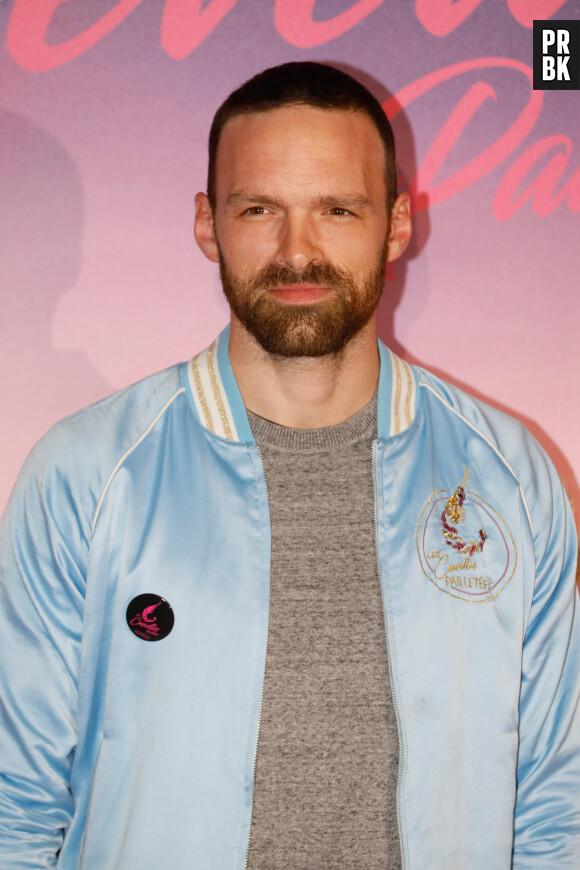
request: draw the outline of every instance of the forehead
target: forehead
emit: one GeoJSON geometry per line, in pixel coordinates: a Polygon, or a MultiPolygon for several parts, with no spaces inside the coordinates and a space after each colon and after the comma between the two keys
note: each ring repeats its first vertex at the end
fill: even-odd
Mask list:
{"type": "Polygon", "coordinates": [[[294,192],[320,187],[320,192],[347,193],[359,192],[368,194],[370,190],[385,198],[385,152],[381,138],[371,119],[363,112],[327,110],[309,106],[296,105],[256,114],[236,116],[225,125],[219,143],[216,164],[216,182],[217,200],[228,197],[234,189],[284,194],[285,187],[294,192]]]}

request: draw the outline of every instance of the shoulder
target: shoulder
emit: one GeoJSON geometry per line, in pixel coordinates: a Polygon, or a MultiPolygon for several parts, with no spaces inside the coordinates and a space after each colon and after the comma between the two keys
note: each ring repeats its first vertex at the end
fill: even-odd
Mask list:
{"type": "Polygon", "coordinates": [[[8,513],[29,513],[33,506],[43,505],[45,510],[55,513],[73,506],[76,514],[84,517],[88,526],[107,481],[116,466],[129,451],[136,449],[184,396],[185,390],[181,382],[180,365],[176,365],[140,381],[59,421],[36,444],[24,465],[9,503],[8,513]]]}
{"type": "Polygon", "coordinates": [[[441,420],[452,430],[460,432],[464,440],[472,444],[474,440],[486,445],[497,467],[497,463],[504,467],[516,480],[520,489],[523,507],[536,537],[542,537],[542,526],[546,529],[546,520],[567,509],[567,498],[557,471],[547,453],[522,423],[510,415],[478,399],[420,367],[412,366],[418,391],[417,414],[432,420],[434,426],[441,426],[441,420]]]}
{"type": "Polygon", "coordinates": [[[76,454],[83,458],[91,456],[95,461],[102,457],[105,462],[108,455],[116,455],[120,450],[127,449],[185,391],[180,379],[180,366],[176,365],[148,377],[72,414],[55,424],[38,443],[32,452],[30,459],[32,465],[44,465],[47,460],[54,460],[58,455],[63,459],[73,445],[76,454]]]}
{"type": "Polygon", "coordinates": [[[440,411],[454,421],[458,427],[468,427],[473,433],[474,437],[478,437],[488,442],[493,449],[508,455],[523,442],[528,442],[535,447],[539,445],[521,422],[512,416],[475,397],[420,367],[412,366],[417,385],[418,397],[418,406],[428,411],[438,407],[440,411]]]}

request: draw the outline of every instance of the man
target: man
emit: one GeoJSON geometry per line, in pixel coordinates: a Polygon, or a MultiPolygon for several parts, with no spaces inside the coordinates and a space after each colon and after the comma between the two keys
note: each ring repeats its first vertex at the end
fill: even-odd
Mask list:
{"type": "Polygon", "coordinates": [[[216,115],[210,137],[209,193],[196,196],[195,236],[204,254],[218,264],[232,315],[230,328],[191,361],[145,380],[55,426],[32,454],[14,494],[2,531],[2,699],[3,717],[0,864],[5,867],[114,868],[409,868],[413,870],[577,867],[580,821],[580,631],[574,588],[575,534],[569,507],[551,463],[519,424],[397,358],[376,340],[375,314],[387,261],[400,257],[410,237],[409,197],[397,194],[392,133],[378,102],[352,78],[323,65],[303,63],[266,70],[231,95],[216,115]]]}

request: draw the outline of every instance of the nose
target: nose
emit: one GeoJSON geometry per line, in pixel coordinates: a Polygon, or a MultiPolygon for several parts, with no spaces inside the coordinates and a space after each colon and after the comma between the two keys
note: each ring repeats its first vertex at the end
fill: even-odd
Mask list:
{"type": "Polygon", "coordinates": [[[313,262],[320,262],[323,258],[315,227],[307,216],[289,215],[285,219],[281,231],[277,255],[277,263],[289,267],[298,272],[303,270],[313,262]]]}

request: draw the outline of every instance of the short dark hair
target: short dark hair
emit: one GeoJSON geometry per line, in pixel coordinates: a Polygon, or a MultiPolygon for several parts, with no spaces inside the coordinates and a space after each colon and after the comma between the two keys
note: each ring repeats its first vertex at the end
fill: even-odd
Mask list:
{"type": "Polygon", "coordinates": [[[236,116],[258,114],[293,105],[305,105],[327,110],[360,112],[366,114],[373,123],[383,143],[386,161],[387,208],[389,213],[397,195],[397,180],[394,137],[391,126],[380,104],[367,88],[346,73],[325,64],[305,61],[288,63],[267,69],[256,75],[230,94],[215,114],[210,131],[207,193],[210,205],[214,210],[216,202],[216,161],[219,142],[225,125],[236,116]]]}

